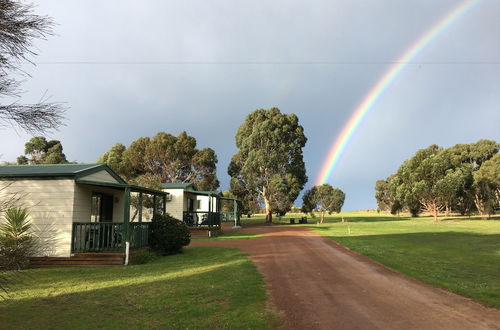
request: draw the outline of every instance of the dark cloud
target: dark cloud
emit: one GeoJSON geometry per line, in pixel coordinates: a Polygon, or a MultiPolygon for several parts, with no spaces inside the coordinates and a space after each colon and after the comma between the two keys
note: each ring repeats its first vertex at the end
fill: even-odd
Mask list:
{"type": "MultiPolygon", "coordinates": [[[[40,56],[36,58],[37,67],[25,67],[33,76],[24,86],[28,92],[22,96],[28,101],[38,100],[47,89],[53,100],[66,101],[69,107],[67,126],[51,136],[62,140],[68,159],[92,163],[115,142],[129,143],[141,136],[150,136],[161,130],[176,134],[184,130],[197,138],[200,147],[214,147],[219,157],[219,177],[225,189],[229,179],[225,172],[231,156],[235,151],[234,138],[236,130],[251,110],[275,106],[298,115],[309,139],[304,151],[310,187],[314,182],[327,153],[352,111],[391,64],[380,63],[394,61],[423,33],[458,3],[454,0],[384,1],[197,1],[46,0],[37,2],[37,12],[55,17],[57,36],[38,43],[40,56]]],[[[434,143],[444,146],[473,141],[483,138],[500,139],[500,37],[500,1],[482,1],[445,31],[418,55],[415,61],[430,63],[409,65],[379,100],[356,132],[330,181],[347,193],[346,209],[374,208],[373,187],[376,179],[385,178],[418,149],[434,143]]],[[[2,160],[13,160],[22,152],[24,143],[29,136],[5,129],[0,132],[2,160]]]]}

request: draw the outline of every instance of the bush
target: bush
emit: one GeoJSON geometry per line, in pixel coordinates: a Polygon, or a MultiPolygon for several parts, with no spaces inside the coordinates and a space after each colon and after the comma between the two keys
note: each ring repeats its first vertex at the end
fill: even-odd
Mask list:
{"type": "Polygon", "coordinates": [[[25,268],[29,265],[30,258],[37,250],[37,242],[35,238],[30,232],[31,228],[31,224],[28,218],[29,214],[26,208],[14,207],[6,211],[4,216],[5,222],[0,227],[0,270],[17,270],[25,268]]]}
{"type": "Polygon", "coordinates": [[[182,248],[190,243],[191,237],[188,227],[182,222],[167,214],[166,215],[158,216],[154,219],[150,226],[149,241],[151,249],[161,255],[167,255],[179,253],[181,252],[182,248]]]}

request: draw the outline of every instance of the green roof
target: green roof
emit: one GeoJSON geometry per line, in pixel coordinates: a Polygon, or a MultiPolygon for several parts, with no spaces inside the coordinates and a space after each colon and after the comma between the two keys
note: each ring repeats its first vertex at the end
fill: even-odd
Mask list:
{"type": "Polygon", "coordinates": [[[194,184],[190,183],[183,183],[178,182],[174,183],[162,183],[161,185],[163,189],[189,189],[187,188],[195,189],[194,184]]]}
{"type": "Polygon", "coordinates": [[[0,166],[0,178],[24,178],[28,177],[32,178],[43,177],[63,177],[76,178],[103,170],[107,171],[109,173],[119,182],[125,184],[126,182],[122,179],[106,164],[42,164],[38,165],[12,165],[0,166]]]}

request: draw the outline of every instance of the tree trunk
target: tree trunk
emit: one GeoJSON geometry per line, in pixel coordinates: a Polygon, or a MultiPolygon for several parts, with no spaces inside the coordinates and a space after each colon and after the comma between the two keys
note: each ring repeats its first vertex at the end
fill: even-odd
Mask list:
{"type": "Polygon", "coordinates": [[[445,216],[448,217],[450,216],[450,209],[451,209],[449,204],[447,203],[445,207],[445,216]]]}
{"type": "Polygon", "coordinates": [[[325,212],[323,211],[321,211],[321,218],[320,223],[323,224],[324,220],[324,216],[325,212]]]}
{"type": "Polygon", "coordinates": [[[270,204],[267,198],[264,198],[264,200],[266,211],[266,223],[272,223],[272,211],[270,205],[270,204]]]}
{"type": "Polygon", "coordinates": [[[486,211],[484,203],[478,194],[475,194],[474,197],[474,204],[475,204],[480,215],[482,219],[486,219],[486,211]]]}

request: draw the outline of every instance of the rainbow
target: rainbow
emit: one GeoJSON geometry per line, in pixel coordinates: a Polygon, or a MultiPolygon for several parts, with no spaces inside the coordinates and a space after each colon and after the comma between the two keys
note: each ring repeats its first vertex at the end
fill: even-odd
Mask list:
{"type": "Polygon", "coordinates": [[[371,89],[355,110],[332,145],[327,157],[323,164],[316,181],[316,185],[320,185],[327,182],[333,172],[349,142],[352,138],[356,130],[380,97],[394,81],[411,60],[447,28],[458,19],[469,9],[481,1],[479,0],[466,0],[454,8],[419,38],[383,75],[371,89]]]}

